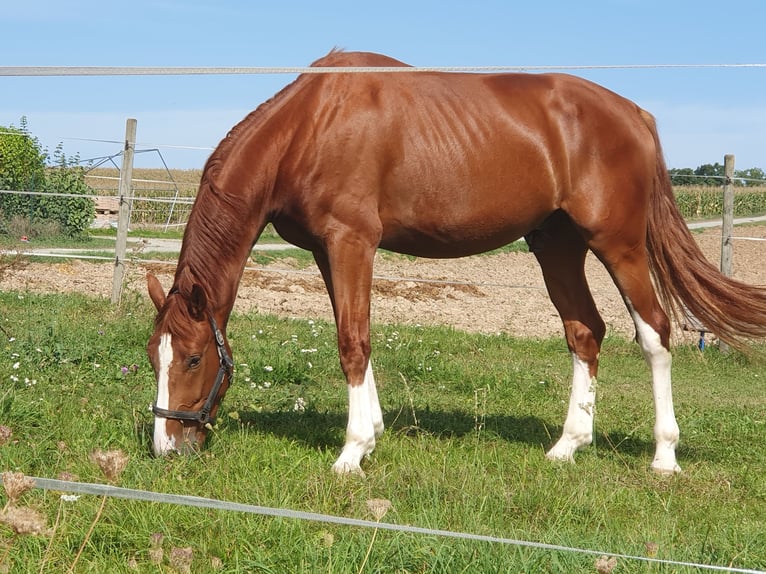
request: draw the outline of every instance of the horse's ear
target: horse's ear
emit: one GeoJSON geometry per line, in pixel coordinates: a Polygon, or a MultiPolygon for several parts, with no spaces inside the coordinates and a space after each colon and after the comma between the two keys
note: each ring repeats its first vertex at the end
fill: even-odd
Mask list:
{"type": "Polygon", "coordinates": [[[146,277],[149,296],[158,311],[163,307],[166,300],[166,297],[163,289],[158,279],[151,273],[147,273],[146,277]]]}
{"type": "Polygon", "coordinates": [[[193,284],[190,296],[188,300],[188,309],[192,318],[198,321],[206,320],[207,314],[207,297],[203,288],[197,284],[193,284]]]}

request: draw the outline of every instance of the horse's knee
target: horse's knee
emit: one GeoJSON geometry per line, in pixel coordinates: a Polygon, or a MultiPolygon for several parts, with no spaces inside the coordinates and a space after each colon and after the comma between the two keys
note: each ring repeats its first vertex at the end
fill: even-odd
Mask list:
{"type": "Polygon", "coordinates": [[[345,338],[339,337],[338,346],[340,363],[343,371],[348,383],[352,385],[362,384],[367,370],[371,351],[369,340],[345,338]]]}

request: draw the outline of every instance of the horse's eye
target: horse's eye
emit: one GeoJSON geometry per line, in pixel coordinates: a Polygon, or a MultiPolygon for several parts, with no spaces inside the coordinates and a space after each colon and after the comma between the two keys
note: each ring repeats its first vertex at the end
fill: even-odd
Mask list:
{"type": "Polygon", "coordinates": [[[189,357],[188,362],[188,368],[191,369],[195,369],[200,366],[201,361],[201,357],[196,355],[194,356],[189,357]]]}

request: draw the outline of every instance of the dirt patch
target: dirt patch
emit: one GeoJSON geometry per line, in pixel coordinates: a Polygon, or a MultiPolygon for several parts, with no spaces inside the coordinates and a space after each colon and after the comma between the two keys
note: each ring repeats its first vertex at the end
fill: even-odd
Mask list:
{"type": "MultiPolygon", "coordinates": [[[[507,253],[450,260],[414,259],[386,254],[377,255],[371,308],[374,323],[440,324],[471,332],[496,333],[503,332],[519,336],[540,337],[559,335],[562,331],[560,320],[546,293],[542,276],[533,255],[525,253],[507,253]]],[[[288,259],[246,271],[239,290],[235,311],[254,311],[288,317],[332,319],[332,310],[322,281],[316,268],[300,270],[288,259]]],[[[107,298],[111,295],[113,264],[73,260],[63,263],[28,263],[0,277],[0,289],[42,292],[80,292],[107,298]]],[[[595,257],[589,256],[586,265],[588,279],[599,310],[612,331],[631,337],[635,330],[621,299],[609,276],[595,257]]],[[[766,286],[766,243],[736,240],[734,247],[734,276],[747,283],[766,286]]],[[[145,294],[145,272],[150,269],[168,289],[172,282],[173,265],[130,264],[125,288],[145,294]]],[[[714,228],[694,235],[706,255],[717,267],[720,259],[720,229],[714,228]]],[[[736,235],[766,239],[766,226],[737,227],[736,235]]],[[[695,334],[685,334],[685,339],[694,340],[695,334]]]]}

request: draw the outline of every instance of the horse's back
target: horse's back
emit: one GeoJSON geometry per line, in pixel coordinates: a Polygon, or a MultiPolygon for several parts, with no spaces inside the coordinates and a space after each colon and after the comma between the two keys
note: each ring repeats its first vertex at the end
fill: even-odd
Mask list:
{"type": "MultiPolygon", "coordinates": [[[[284,179],[311,183],[308,192],[341,219],[359,219],[358,205],[373,206],[365,212],[369,225],[380,222],[382,246],[423,255],[442,255],[444,245],[462,244],[453,254],[482,251],[516,239],[544,221],[554,211],[571,206],[598,187],[616,195],[619,170],[631,170],[637,161],[648,174],[655,148],[637,105],[589,81],[563,74],[488,74],[386,71],[314,75],[297,94],[293,104],[284,108],[289,118],[299,114],[308,120],[295,131],[286,155],[284,179]]],[[[377,54],[335,52],[314,64],[318,66],[405,67],[405,63],[377,54]]]]}

